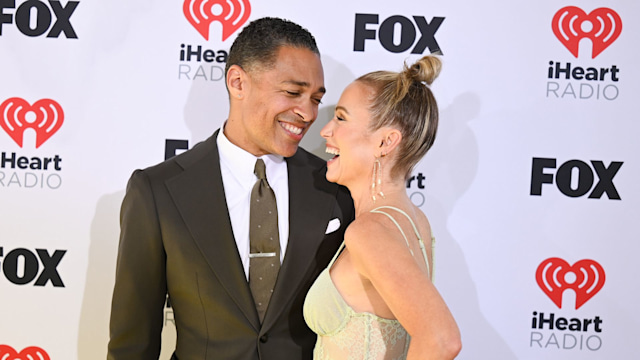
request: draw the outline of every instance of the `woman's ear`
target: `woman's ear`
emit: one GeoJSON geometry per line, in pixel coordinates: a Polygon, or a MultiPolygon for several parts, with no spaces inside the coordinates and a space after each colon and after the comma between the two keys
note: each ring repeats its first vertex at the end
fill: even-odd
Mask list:
{"type": "Polygon", "coordinates": [[[384,128],[382,139],[380,145],[381,156],[385,156],[389,154],[399,145],[401,140],[402,140],[402,136],[401,132],[397,129],[393,128],[384,128]]]}
{"type": "Polygon", "coordinates": [[[244,95],[245,90],[246,86],[246,81],[248,77],[246,72],[238,65],[234,65],[236,64],[230,66],[227,72],[226,84],[229,91],[230,97],[233,99],[241,99],[244,95]]]}

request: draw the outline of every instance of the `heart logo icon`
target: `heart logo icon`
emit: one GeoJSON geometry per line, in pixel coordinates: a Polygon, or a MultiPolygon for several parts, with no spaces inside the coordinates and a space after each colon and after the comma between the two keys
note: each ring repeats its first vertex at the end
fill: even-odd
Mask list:
{"type": "Polygon", "coordinates": [[[224,41],[242,26],[249,18],[251,11],[251,6],[248,0],[185,0],[183,4],[183,11],[186,18],[197,31],[208,41],[210,24],[215,21],[221,22],[222,27],[222,40],[224,41]]]}
{"type": "Polygon", "coordinates": [[[577,58],[580,40],[584,38],[590,39],[592,43],[592,58],[596,57],[616,40],[622,31],[622,22],[620,16],[614,11],[608,8],[598,8],[587,14],[580,8],[573,6],[569,6],[561,9],[554,15],[552,22],[552,28],[555,35],[566,48],[577,58]]]}
{"type": "Polygon", "coordinates": [[[59,130],[63,123],[64,119],[64,113],[62,108],[56,101],[49,99],[42,99],[29,106],[28,102],[21,98],[14,97],[6,100],[0,106],[0,127],[21,147],[23,147],[23,134],[26,129],[33,129],[36,133],[36,148],[38,148],[59,130]]]}
{"type": "Polygon", "coordinates": [[[5,360],[50,360],[49,356],[43,349],[34,346],[28,347],[24,349],[19,353],[14,349],[7,345],[0,345],[0,359],[5,360]]]}
{"type": "Polygon", "coordinates": [[[601,290],[605,282],[605,274],[604,270],[600,264],[592,260],[587,259],[578,261],[571,267],[565,260],[558,258],[550,258],[543,261],[538,267],[536,273],[536,281],[545,294],[560,308],[562,307],[562,297],[565,290],[570,289],[574,291],[576,296],[575,310],[579,308],[601,290]]]}

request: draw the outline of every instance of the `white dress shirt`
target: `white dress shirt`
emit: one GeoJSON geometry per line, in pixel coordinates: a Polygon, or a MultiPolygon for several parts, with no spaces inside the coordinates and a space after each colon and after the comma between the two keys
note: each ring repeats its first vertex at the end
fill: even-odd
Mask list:
{"type": "MultiPolygon", "coordinates": [[[[257,180],[254,169],[257,157],[230,142],[220,129],[217,139],[217,143],[220,159],[220,165],[225,195],[233,232],[238,250],[244,269],[247,280],[249,275],[249,259],[250,247],[249,236],[250,198],[252,189],[257,180]]],[[[267,181],[275,193],[278,216],[278,226],[281,250],[280,255],[280,261],[283,261],[288,242],[289,224],[288,218],[289,208],[288,173],[286,160],[281,156],[270,154],[259,157],[265,162],[267,181]]]]}

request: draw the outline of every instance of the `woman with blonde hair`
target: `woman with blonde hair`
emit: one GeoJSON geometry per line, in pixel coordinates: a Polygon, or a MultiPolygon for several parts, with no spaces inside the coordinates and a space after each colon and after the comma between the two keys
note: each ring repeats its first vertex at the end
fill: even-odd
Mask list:
{"type": "Polygon", "coordinates": [[[308,292],[304,307],[305,321],[318,336],[313,359],[364,359],[454,359],[461,349],[460,334],[454,318],[433,283],[433,239],[429,222],[424,213],[412,203],[406,192],[405,182],[414,167],[434,143],[438,122],[438,108],[430,86],[440,72],[441,62],[436,56],[426,56],[399,72],[377,71],[359,77],[345,89],[337,105],[333,119],[322,129],[321,134],[326,140],[326,151],[335,156],[327,162],[326,179],[348,187],[354,202],[357,217],[347,228],[343,245],[329,265],[321,274],[308,292]]]}

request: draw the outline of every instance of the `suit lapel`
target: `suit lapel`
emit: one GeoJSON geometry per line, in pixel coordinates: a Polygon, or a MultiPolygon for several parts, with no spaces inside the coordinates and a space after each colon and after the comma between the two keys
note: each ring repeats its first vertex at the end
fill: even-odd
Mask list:
{"type": "Polygon", "coordinates": [[[316,263],[314,257],[319,246],[323,239],[328,221],[335,203],[335,197],[338,187],[334,184],[326,183],[324,172],[309,165],[300,149],[297,154],[287,160],[289,183],[289,239],[282,267],[280,271],[269,307],[266,313],[262,330],[267,330],[280,316],[287,304],[298,292],[304,280],[309,276],[311,268],[316,263]]]}
{"type": "Polygon", "coordinates": [[[176,161],[185,169],[181,174],[167,181],[167,187],[192,237],[219,281],[247,318],[256,329],[260,328],[258,317],[246,279],[233,234],[225,198],[216,140],[218,132],[176,161]],[[194,191],[194,189],[206,189],[203,191],[194,191]]]}

